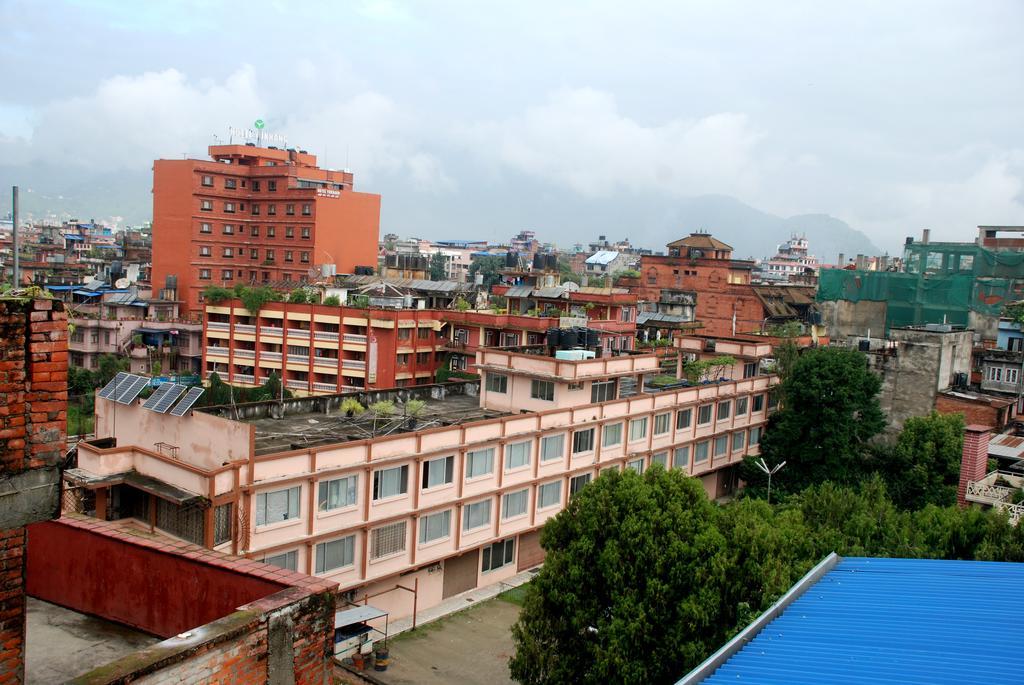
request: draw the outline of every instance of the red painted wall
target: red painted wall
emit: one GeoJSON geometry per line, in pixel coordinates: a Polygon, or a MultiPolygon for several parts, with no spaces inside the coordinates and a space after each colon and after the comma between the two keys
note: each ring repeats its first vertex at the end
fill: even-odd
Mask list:
{"type": "Polygon", "coordinates": [[[281,590],[284,585],[207,564],[195,559],[132,544],[130,534],[121,539],[58,521],[50,521],[31,525],[28,529],[26,592],[31,596],[81,612],[106,618],[165,638],[205,624],[231,613],[238,607],[281,590]]]}

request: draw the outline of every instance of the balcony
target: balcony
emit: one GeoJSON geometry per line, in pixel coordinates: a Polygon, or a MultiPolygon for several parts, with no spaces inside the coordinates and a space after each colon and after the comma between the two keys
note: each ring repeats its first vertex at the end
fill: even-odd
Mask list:
{"type": "Polygon", "coordinates": [[[314,331],[314,339],[318,340],[333,341],[339,341],[339,334],[336,332],[319,331],[314,331]]]}
{"type": "Polygon", "coordinates": [[[253,384],[255,383],[255,379],[254,375],[246,374],[236,373],[232,375],[235,382],[253,384]]]}
{"type": "Polygon", "coordinates": [[[307,339],[310,337],[310,330],[306,329],[302,329],[288,328],[287,333],[289,337],[293,337],[307,339]]]}
{"type": "Polygon", "coordinates": [[[1024,488],[1024,476],[1020,476],[996,471],[988,474],[981,481],[969,481],[965,495],[966,500],[999,508],[1006,512],[1012,525],[1017,525],[1024,516],[1024,502],[1014,503],[1012,498],[1024,488]]]}
{"type": "Polygon", "coordinates": [[[228,347],[219,347],[211,346],[206,348],[207,356],[214,356],[228,358],[228,347]]]}
{"type": "Polygon", "coordinates": [[[359,371],[365,370],[365,360],[356,360],[342,359],[342,368],[344,369],[361,370],[359,371]]]}
{"type": "Polygon", "coordinates": [[[250,349],[246,349],[236,348],[234,351],[234,356],[238,358],[248,358],[250,359],[255,358],[255,350],[250,349]]]}
{"type": "Polygon", "coordinates": [[[207,330],[230,331],[230,323],[226,322],[207,321],[207,330]]]}
{"type": "Polygon", "coordinates": [[[304,380],[286,380],[286,387],[290,389],[305,390],[309,390],[309,382],[304,380]]]}
{"type": "Polygon", "coordinates": [[[255,334],[256,330],[256,326],[247,324],[235,324],[234,329],[236,333],[243,334],[255,334]]]}
{"type": "Polygon", "coordinates": [[[367,341],[367,336],[360,334],[351,334],[345,333],[343,339],[344,343],[356,344],[360,344],[365,345],[367,341]]]}
{"type": "Polygon", "coordinates": [[[282,358],[282,353],[278,352],[268,351],[260,351],[260,357],[262,360],[275,361],[280,361],[282,358]]]}
{"type": "Polygon", "coordinates": [[[338,392],[335,384],[315,382],[312,385],[314,390],[316,391],[334,393],[338,392]]]}
{"type": "Polygon", "coordinates": [[[283,329],[278,327],[260,326],[260,332],[261,336],[266,337],[277,337],[279,338],[283,336],[283,329]]]}
{"type": "Polygon", "coordinates": [[[336,369],[339,361],[337,357],[319,357],[314,357],[314,364],[318,366],[323,366],[328,367],[332,369],[336,369]]]}

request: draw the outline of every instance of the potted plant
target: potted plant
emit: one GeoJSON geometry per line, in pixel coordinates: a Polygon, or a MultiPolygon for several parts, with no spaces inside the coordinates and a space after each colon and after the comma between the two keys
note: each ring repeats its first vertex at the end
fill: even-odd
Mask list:
{"type": "Polygon", "coordinates": [[[343,400],[340,406],[340,412],[349,417],[358,416],[364,413],[366,409],[358,400],[352,397],[348,397],[343,400]]]}

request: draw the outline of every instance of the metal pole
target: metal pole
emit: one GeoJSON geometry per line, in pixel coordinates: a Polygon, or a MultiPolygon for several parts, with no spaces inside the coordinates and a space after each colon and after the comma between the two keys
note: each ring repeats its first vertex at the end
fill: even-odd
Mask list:
{"type": "Polygon", "coordinates": [[[770,471],[768,474],[767,502],[769,505],[770,503],[771,483],[771,479],[772,475],[770,471]]]}
{"type": "MultiPolygon", "coordinates": [[[[414,589],[412,624],[412,630],[416,630],[417,616],[418,592],[418,576],[414,580],[414,589]]],[[[385,643],[386,646],[386,640],[385,643]]]]}
{"type": "Polygon", "coordinates": [[[14,254],[13,259],[13,288],[17,288],[20,286],[19,239],[18,225],[19,223],[19,190],[18,186],[13,186],[12,191],[12,196],[13,250],[14,254]]]}

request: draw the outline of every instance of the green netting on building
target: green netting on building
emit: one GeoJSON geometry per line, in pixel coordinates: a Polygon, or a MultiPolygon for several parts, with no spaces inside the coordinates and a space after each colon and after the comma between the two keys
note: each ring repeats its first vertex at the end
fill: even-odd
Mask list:
{"type": "MultiPolygon", "coordinates": [[[[1024,255],[1019,255],[1020,263],[1014,268],[1009,259],[1004,260],[1005,253],[994,253],[971,246],[980,253],[974,261],[971,271],[951,270],[930,270],[924,273],[882,272],[828,269],[821,271],[817,299],[821,301],[886,301],[886,328],[943,322],[968,326],[969,312],[998,316],[1006,304],[1018,298],[1017,279],[1024,275],[1024,255]],[[1014,278],[995,278],[974,273],[980,262],[985,262],[989,254],[994,259],[981,270],[1014,271],[1014,278]]],[[[955,255],[962,260],[964,254],[955,255]]]]}

